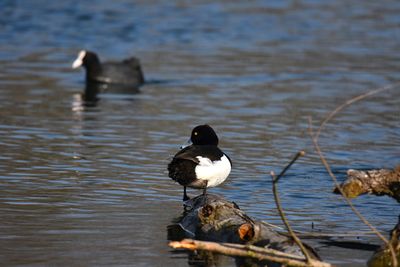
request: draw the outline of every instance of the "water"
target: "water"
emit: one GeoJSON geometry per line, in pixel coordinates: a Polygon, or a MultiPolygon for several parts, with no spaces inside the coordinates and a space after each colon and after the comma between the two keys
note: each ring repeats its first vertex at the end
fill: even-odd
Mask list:
{"type": "MultiPolygon", "coordinates": [[[[308,1],[252,1],[243,3],[199,1],[195,4],[183,1],[99,1],[95,3],[78,1],[5,1],[0,3],[0,189],[0,257],[4,266],[186,266],[195,262],[185,253],[174,253],[168,247],[167,228],[181,213],[182,188],[167,177],[166,165],[195,125],[209,122],[219,134],[222,148],[233,159],[233,169],[227,183],[211,191],[238,203],[247,213],[258,219],[281,225],[273,202],[269,171],[278,172],[297,151],[304,149],[308,154],[295,164],[279,185],[283,205],[294,228],[303,231],[311,231],[311,221],[318,232],[337,233],[367,229],[351,212],[339,197],[331,193],[333,185],[313,149],[308,132],[308,117],[312,117],[315,127],[336,107],[351,97],[400,80],[399,40],[400,4],[395,1],[374,2],[340,1],[330,2],[308,1]],[[120,59],[133,55],[141,59],[146,78],[150,81],[137,96],[101,95],[96,107],[83,106],[80,94],[84,89],[84,72],[69,68],[81,48],[97,51],[102,59],[120,59]]],[[[347,107],[330,122],[320,136],[320,146],[341,181],[348,168],[391,168],[398,164],[400,140],[400,89],[396,87],[347,107]]],[[[399,212],[397,203],[387,197],[363,196],[353,201],[362,213],[385,234],[395,223],[399,212]]],[[[326,260],[342,266],[362,266],[372,252],[335,248],[316,242],[316,246],[326,260]]],[[[361,237],[364,243],[381,244],[375,237],[361,237]]],[[[234,261],[225,258],[221,266],[232,266],[234,261]]],[[[190,196],[200,192],[190,189],[190,196]]]]}

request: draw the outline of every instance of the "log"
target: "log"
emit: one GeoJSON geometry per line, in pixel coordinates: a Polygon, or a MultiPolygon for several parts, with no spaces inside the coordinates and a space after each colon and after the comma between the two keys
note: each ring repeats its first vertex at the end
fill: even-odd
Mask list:
{"type": "MultiPolygon", "coordinates": [[[[259,221],[252,219],[241,210],[236,203],[227,201],[222,197],[217,195],[207,194],[206,196],[200,195],[190,200],[185,203],[186,209],[178,224],[185,233],[185,238],[190,238],[217,242],[249,245],[276,250],[279,252],[292,255],[292,259],[301,260],[305,263],[305,258],[300,249],[293,241],[290,237],[276,232],[271,226],[259,221]]],[[[306,246],[308,252],[315,261],[320,259],[316,252],[311,247],[306,246]]]]}
{"type": "MultiPolygon", "coordinates": [[[[388,245],[386,245],[376,251],[368,261],[367,264],[368,267],[379,267],[392,266],[392,256],[388,245]]],[[[397,259],[397,262],[400,262],[400,243],[399,239],[400,235],[400,217],[399,215],[399,220],[396,226],[391,230],[389,243],[390,243],[395,251],[397,259]]]]}
{"type": "MultiPolygon", "coordinates": [[[[388,169],[368,170],[357,170],[349,169],[347,172],[347,178],[340,186],[344,193],[346,197],[350,198],[354,198],[360,195],[365,194],[373,194],[378,196],[387,195],[395,199],[400,203],[400,165],[392,170],[388,169]]],[[[339,188],[335,188],[334,193],[340,194],[339,188]]]]}

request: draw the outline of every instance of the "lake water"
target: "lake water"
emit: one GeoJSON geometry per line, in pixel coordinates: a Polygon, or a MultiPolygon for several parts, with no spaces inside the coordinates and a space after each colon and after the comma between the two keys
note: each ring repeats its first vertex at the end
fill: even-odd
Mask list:
{"type": "MultiPolygon", "coordinates": [[[[182,188],[167,177],[166,164],[188,138],[193,127],[206,122],[215,128],[220,138],[220,146],[233,160],[233,171],[223,186],[209,190],[235,202],[254,218],[282,226],[272,196],[270,171],[279,172],[297,151],[304,150],[308,153],[293,166],[279,184],[283,206],[295,230],[335,234],[369,230],[352,213],[339,196],[332,194],[333,184],[314,151],[308,131],[308,117],[312,117],[315,127],[336,107],[352,97],[400,80],[400,3],[396,1],[246,1],[129,1],[51,1],[5,0],[0,3],[0,257],[3,266],[170,266],[207,265],[183,252],[173,252],[168,246],[168,227],[181,213],[182,188]],[[103,60],[121,59],[134,55],[140,58],[148,84],[136,95],[103,94],[93,108],[83,105],[81,95],[85,87],[83,70],[71,70],[71,64],[81,49],[95,50],[103,60]]],[[[318,141],[339,180],[344,180],[347,168],[391,168],[400,163],[400,87],[395,87],[347,107],[328,123],[318,141]]],[[[354,200],[356,206],[385,236],[397,221],[399,205],[388,197],[363,196],[354,200]]],[[[312,241],[325,260],[340,266],[363,266],[372,251],[338,248],[320,241],[312,241]]],[[[351,237],[339,240],[381,245],[375,236],[351,237]]],[[[233,266],[233,260],[223,259],[218,266],[233,266]]],[[[189,189],[191,197],[201,192],[189,189]]]]}

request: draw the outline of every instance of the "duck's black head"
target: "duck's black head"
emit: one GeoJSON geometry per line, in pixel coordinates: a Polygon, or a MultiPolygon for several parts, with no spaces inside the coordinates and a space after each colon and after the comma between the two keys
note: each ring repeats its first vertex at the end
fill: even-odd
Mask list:
{"type": "Polygon", "coordinates": [[[195,145],[213,145],[217,146],[219,141],[217,136],[214,130],[208,125],[200,125],[195,127],[192,131],[191,136],[191,142],[195,145]]]}
{"type": "Polygon", "coordinates": [[[99,58],[98,57],[95,53],[90,51],[83,50],[79,52],[78,56],[72,65],[72,68],[77,68],[81,66],[83,66],[86,68],[93,66],[99,66],[100,64],[99,58]]]}

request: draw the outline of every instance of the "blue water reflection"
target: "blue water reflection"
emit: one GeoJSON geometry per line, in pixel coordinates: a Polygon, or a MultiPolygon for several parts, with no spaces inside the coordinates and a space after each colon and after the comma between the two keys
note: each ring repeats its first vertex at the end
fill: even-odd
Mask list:
{"type": "MultiPolygon", "coordinates": [[[[304,150],[308,153],[296,163],[279,185],[283,205],[295,229],[303,231],[316,231],[332,233],[367,230],[337,195],[332,194],[333,184],[314,151],[308,132],[308,118],[312,116],[315,127],[333,109],[351,97],[386,84],[397,82],[400,77],[399,37],[400,3],[393,1],[359,3],[355,1],[268,1],[234,2],[130,1],[126,0],[86,2],[78,1],[5,1],[0,2],[0,117],[0,245],[3,249],[3,265],[90,265],[187,266],[189,259],[184,255],[172,253],[167,246],[167,226],[181,214],[181,188],[167,177],[166,165],[195,125],[209,122],[221,137],[221,146],[232,158],[234,169],[225,184],[211,191],[234,201],[251,216],[282,226],[272,198],[270,171],[278,172],[297,151],[304,150]],[[133,55],[140,58],[148,84],[137,95],[102,94],[89,106],[81,94],[85,91],[84,71],[69,68],[80,49],[91,49],[106,59],[122,59],[133,55]]],[[[400,128],[399,91],[397,87],[346,108],[328,124],[320,137],[320,144],[338,179],[343,179],[348,168],[391,168],[399,164],[400,128]]],[[[392,228],[399,212],[397,202],[386,197],[363,196],[353,201],[363,214],[384,233],[392,228]]],[[[346,253],[348,257],[329,254],[329,248],[316,244],[326,259],[343,266],[362,265],[369,252],[346,253]]],[[[375,244],[380,242],[369,235],[360,239],[375,244]]],[[[226,260],[220,266],[231,266],[234,262],[226,260]]],[[[190,189],[190,196],[200,193],[190,189]]]]}

